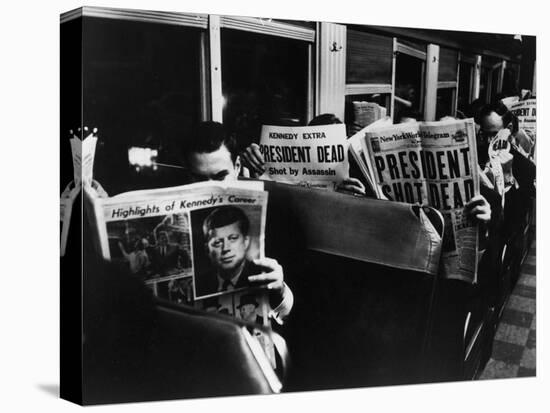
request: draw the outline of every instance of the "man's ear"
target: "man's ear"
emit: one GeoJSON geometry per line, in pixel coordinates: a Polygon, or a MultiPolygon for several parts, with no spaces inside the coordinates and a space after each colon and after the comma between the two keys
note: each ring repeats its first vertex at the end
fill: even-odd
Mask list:
{"type": "Polygon", "coordinates": [[[250,236],[247,235],[244,237],[245,249],[248,249],[250,244],[250,236]]]}

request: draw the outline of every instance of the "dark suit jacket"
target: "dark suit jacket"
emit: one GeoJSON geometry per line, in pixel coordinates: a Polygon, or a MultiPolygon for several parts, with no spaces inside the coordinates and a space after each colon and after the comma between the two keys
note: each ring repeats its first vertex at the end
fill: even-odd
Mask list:
{"type": "Polygon", "coordinates": [[[178,262],[179,251],[177,246],[169,244],[166,247],[166,252],[164,256],[161,255],[161,250],[160,246],[156,246],[152,251],[151,258],[151,265],[152,269],[155,274],[163,275],[167,273],[167,271],[176,267],[178,262]]]}
{"type": "MultiPolygon", "coordinates": [[[[195,289],[197,297],[213,294],[218,292],[218,283],[217,272],[213,271],[195,274],[195,289]]],[[[250,261],[246,261],[243,269],[235,285],[235,290],[252,286],[248,280],[248,276],[262,273],[262,268],[250,261]]]]}

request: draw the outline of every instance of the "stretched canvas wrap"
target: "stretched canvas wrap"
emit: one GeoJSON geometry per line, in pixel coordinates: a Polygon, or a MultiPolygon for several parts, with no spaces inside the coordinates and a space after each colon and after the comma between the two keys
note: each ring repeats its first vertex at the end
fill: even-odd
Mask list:
{"type": "MultiPolygon", "coordinates": [[[[529,295],[534,309],[535,286],[522,278],[534,258],[528,257],[535,229],[536,124],[535,37],[365,25],[195,13],[84,7],[61,14],[61,114],[60,127],[61,397],[81,405],[311,391],[492,378],[501,362],[518,375],[536,376],[535,364],[525,364],[524,348],[515,343],[518,361],[498,359],[498,346],[507,341],[499,326],[514,323],[505,304],[529,295]]],[[[526,349],[534,354],[534,322],[521,325],[526,349]]]]}

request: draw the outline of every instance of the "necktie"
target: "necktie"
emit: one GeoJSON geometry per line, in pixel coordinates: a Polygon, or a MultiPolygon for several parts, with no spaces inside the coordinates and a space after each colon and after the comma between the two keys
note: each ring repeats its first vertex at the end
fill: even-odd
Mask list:
{"type": "Polygon", "coordinates": [[[222,290],[226,291],[228,290],[232,290],[235,288],[230,280],[226,280],[223,282],[222,289],[222,290]]]}

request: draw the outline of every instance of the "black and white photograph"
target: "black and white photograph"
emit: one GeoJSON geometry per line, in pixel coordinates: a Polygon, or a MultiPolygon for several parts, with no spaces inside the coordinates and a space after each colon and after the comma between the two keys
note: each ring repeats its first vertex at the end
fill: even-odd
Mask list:
{"type": "MultiPolygon", "coordinates": [[[[59,141],[61,216],[59,267],[59,398],[82,406],[175,400],[183,408],[199,401],[249,407],[239,396],[251,396],[256,410],[269,403],[262,395],[274,395],[275,405],[287,397],[339,400],[337,409],[348,411],[347,392],[360,392],[359,407],[384,411],[383,404],[369,405],[369,394],[385,390],[384,404],[400,398],[400,391],[424,392],[426,401],[446,386],[466,400],[486,384],[499,388],[518,382],[538,383],[542,379],[540,251],[541,176],[537,170],[542,122],[535,115],[542,104],[541,33],[524,25],[470,24],[447,26],[436,18],[466,7],[441,5],[422,11],[422,6],[407,5],[409,19],[391,20],[404,11],[391,4],[381,20],[370,16],[367,5],[341,4],[354,13],[318,16],[315,4],[298,13],[281,7],[280,13],[208,8],[202,11],[198,4],[144,5],[136,1],[117,5],[80,5],[58,9],[59,141]],[[416,23],[415,15],[433,12],[433,19],[416,23]]],[[[472,410],[486,411],[472,398],[472,410]]],[[[468,5],[470,16],[481,12],[468,5]]]]}
{"type": "Polygon", "coordinates": [[[192,263],[190,243],[190,230],[188,214],[183,213],[164,216],[149,217],[108,222],[107,228],[111,258],[114,262],[118,261],[126,264],[132,274],[142,278],[146,281],[180,277],[184,275],[191,275],[192,263]]]}
{"type": "Polygon", "coordinates": [[[182,276],[175,278],[171,278],[160,280],[152,280],[146,283],[153,291],[154,295],[161,298],[174,303],[192,305],[193,303],[193,278],[190,276],[182,276]]]}
{"type": "Polygon", "coordinates": [[[259,238],[261,226],[261,207],[234,206],[228,205],[209,209],[204,209],[191,212],[191,219],[193,231],[194,257],[195,266],[194,275],[195,299],[250,288],[251,284],[247,277],[263,272],[261,268],[252,261],[260,257],[259,238]]]}

